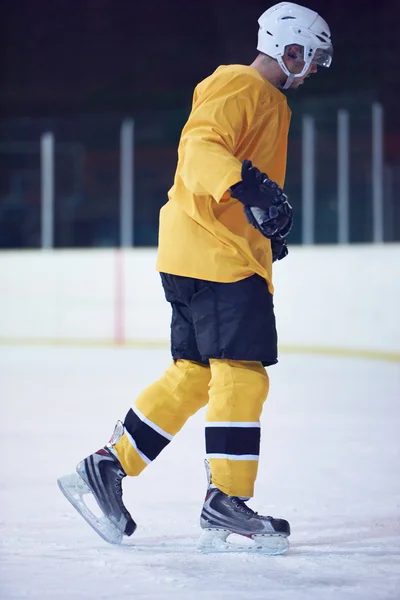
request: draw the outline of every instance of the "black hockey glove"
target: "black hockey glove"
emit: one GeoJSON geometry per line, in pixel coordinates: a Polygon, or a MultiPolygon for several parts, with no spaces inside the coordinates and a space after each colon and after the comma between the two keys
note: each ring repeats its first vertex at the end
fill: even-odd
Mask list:
{"type": "Polygon", "coordinates": [[[284,237],[289,233],[292,225],[292,208],[288,201],[287,197],[276,183],[269,179],[265,173],[260,172],[257,168],[252,165],[251,161],[245,160],[242,165],[242,181],[231,187],[231,196],[239,200],[244,206],[245,213],[248,221],[266,237],[270,238],[278,233],[284,237]]]}
{"type": "Polygon", "coordinates": [[[278,234],[271,238],[271,245],[273,263],[278,260],[281,260],[287,256],[289,251],[287,245],[285,238],[284,238],[278,234]]]}

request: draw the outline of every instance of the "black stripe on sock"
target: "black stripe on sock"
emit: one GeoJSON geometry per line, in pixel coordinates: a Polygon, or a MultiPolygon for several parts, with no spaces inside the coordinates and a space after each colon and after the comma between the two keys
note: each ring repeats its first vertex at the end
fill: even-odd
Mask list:
{"type": "Polygon", "coordinates": [[[142,421],[139,418],[131,408],[125,417],[124,426],[135,442],[139,451],[143,453],[152,462],[168,444],[170,440],[169,440],[142,421]]]}
{"type": "Polygon", "coordinates": [[[212,454],[250,455],[259,455],[260,445],[260,427],[231,427],[206,427],[205,435],[206,437],[206,454],[212,454]]]}

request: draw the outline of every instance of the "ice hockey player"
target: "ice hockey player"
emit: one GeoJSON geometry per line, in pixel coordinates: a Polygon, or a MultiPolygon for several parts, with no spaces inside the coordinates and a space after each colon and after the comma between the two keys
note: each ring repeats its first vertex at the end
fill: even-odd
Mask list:
{"type": "Polygon", "coordinates": [[[157,269],[160,273],[165,295],[172,308],[171,339],[172,363],[162,376],[140,394],[122,422],[118,422],[110,442],[80,462],[74,474],[58,479],[61,490],[90,525],[107,541],[117,543],[134,532],[136,525],[122,501],[122,481],[125,476],[138,476],[170,442],[191,415],[207,404],[205,435],[206,459],[209,468],[208,487],[199,522],[203,531],[198,547],[203,552],[242,551],[278,554],[288,550],[289,523],[285,520],[256,514],[245,502],[253,496],[258,464],[260,443],[260,416],[269,388],[269,379],[265,368],[277,363],[277,339],[273,303],[272,263],[287,256],[286,238],[292,224],[292,209],[282,189],[285,175],[290,114],[284,90],[297,88],[321,66],[329,67],[333,55],[329,26],[315,11],[289,2],[282,2],[270,8],[260,17],[256,58],[250,66],[236,65],[221,66],[195,88],[191,113],[181,135],[175,179],[166,204],[161,210],[157,269]],[[103,514],[100,519],[84,503],[84,494],[93,494],[103,514]],[[227,538],[233,532],[253,540],[252,545],[236,545],[227,538]]]}

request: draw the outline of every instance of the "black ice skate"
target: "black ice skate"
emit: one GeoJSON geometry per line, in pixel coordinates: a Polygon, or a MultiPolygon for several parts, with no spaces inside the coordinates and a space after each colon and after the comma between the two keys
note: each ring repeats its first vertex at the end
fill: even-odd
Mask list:
{"type": "Polygon", "coordinates": [[[93,529],[107,542],[117,544],[121,543],[124,535],[129,536],[135,531],[136,525],[122,500],[122,480],[126,475],[111,447],[122,434],[123,430],[123,423],[118,423],[110,443],[100,450],[84,459],[77,465],[75,473],[61,477],[57,480],[59,487],[68,500],[93,529]],[[99,516],[95,515],[82,498],[90,493],[95,499],[103,515],[99,516]]]}
{"type": "Polygon", "coordinates": [[[229,496],[213,486],[209,485],[199,521],[203,532],[198,545],[198,550],[206,553],[223,552],[247,552],[274,555],[282,554],[288,550],[289,544],[287,539],[290,534],[290,525],[286,520],[260,515],[248,507],[243,500],[237,497],[229,496]],[[248,539],[248,543],[234,543],[226,540],[232,534],[237,534],[248,539]]]}

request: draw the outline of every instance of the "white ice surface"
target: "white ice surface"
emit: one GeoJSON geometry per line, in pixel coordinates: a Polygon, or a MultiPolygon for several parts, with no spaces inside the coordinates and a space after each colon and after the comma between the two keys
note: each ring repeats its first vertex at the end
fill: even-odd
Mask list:
{"type": "Polygon", "coordinates": [[[203,556],[194,550],[199,531],[198,520],[205,489],[203,466],[203,410],[191,420],[164,452],[138,479],[130,479],[125,486],[125,500],[139,526],[136,533],[124,547],[111,547],[101,540],[74,511],[56,487],[56,477],[73,470],[77,461],[107,442],[116,420],[123,417],[139,391],[163,372],[170,362],[168,350],[41,348],[7,348],[0,348],[1,439],[0,516],[1,538],[0,573],[0,600],[81,600],[117,599],[208,600],[400,600],[400,364],[351,359],[282,355],[280,364],[270,370],[271,392],[263,414],[262,456],[253,507],[260,512],[286,517],[292,524],[291,549],[287,555],[278,557],[235,555],[203,556]]]}

